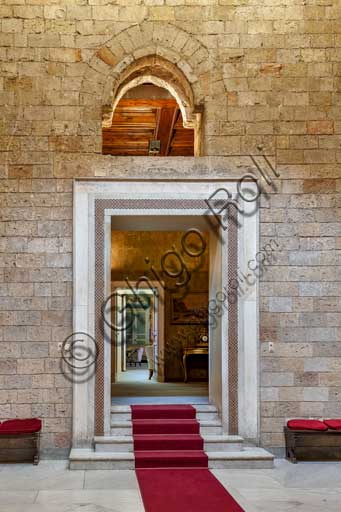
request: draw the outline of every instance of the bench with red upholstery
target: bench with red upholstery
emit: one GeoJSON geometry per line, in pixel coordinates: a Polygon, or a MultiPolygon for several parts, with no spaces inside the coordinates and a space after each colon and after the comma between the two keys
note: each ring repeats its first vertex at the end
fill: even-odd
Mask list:
{"type": "Polygon", "coordinates": [[[39,450],[40,446],[40,433],[42,426],[41,420],[37,418],[29,418],[27,419],[11,419],[0,423],[0,458],[1,462],[13,462],[17,460],[19,454],[20,461],[33,459],[33,464],[38,465],[40,456],[39,450]]]}
{"type": "Polygon", "coordinates": [[[293,419],[288,421],[284,430],[286,442],[286,458],[295,463],[299,460],[321,461],[322,460],[341,460],[341,419],[325,419],[321,420],[311,419],[293,419]]]}

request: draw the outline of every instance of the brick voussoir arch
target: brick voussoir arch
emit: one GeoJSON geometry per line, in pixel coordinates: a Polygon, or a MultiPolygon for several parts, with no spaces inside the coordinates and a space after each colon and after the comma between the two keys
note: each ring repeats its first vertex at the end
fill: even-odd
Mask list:
{"type": "Polygon", "coordinates": [[[177,99],[182,107],[184,118],[188,126],[192,124],[194,117],[194,102],[199,103],[204,99],[202,94],[194,100],[192,87],[195,83],[196,94],[200,91],[200,75],[207,73],[212,66],[213,61],[210,57],[208,49],[190,33],[169,23],[145,21],[125,29],[113,37],[103,46],[97,50],[88,64],[88,68],[84,75],[80,93],[80,103],[87,106],[93,101],[102,105],[107,112],[114,107],[115,97],[120,89],[127,84],[123,83],[130,80],[127,73],[135,80],[137,70],[144,59],[151,59],[148,66],[145,60],[143,73],[157,84],[162,86],[162,80],[166,83],[170,83],[169,90],[177,99]],[[152,66],[158,63],[153,72],[152,66]]]}
{"type": "Polygon", "coordinates": [[[118,62],[126,55],[133,55],[135,51],[148,46],[160,46],[168,49],[174,52],[182,59],[188,60],[194,56],[194,62],[198,64],[206,59],[209,60],[209,51],[200,41],[191,34],[169,23],[155,22],[150,22],[146,21],[138,25],[134,25],[123,30],[109,40],[102,48],[98,50],[89,63],[90,67],[97,69],[94,61],[103,53],[107,53],[107,58],[104,62],[109,66],[113,66],[115,61],[118,62]],[[112,58],[108,53],[112,53],[112,58]]]}

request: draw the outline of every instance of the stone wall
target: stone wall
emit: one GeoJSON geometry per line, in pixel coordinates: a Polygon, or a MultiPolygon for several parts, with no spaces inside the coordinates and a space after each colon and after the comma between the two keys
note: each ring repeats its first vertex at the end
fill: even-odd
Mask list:
{"type": "MultiPolygon", "coordinates": [[[[341,385],[341,316],[340,312],[341,190],[341,6],[339,0],[118,0],[114,1],[98,0],[4,0],[0,7],[1,24],[0,43],[1,74],[0,81],[0,203],[1,209],[0,238],[0,419],[38,415],[44,418],[43,448],[46,454],[64,453],[70,442],[72,393],[69,382],[60,374],[58,344],[72,330],[72,178],[83,176],[181,176],[186,166],[185,159],[144,161],[100,156],[102,108],[112,101],[112,91],[121,74],[135,59],[156,54],[178,65],[192,87],[195,105],[204,105],[204,151],[206,155],[269,155],[281,176],[261,200],[261,243],[275,237],[283,246],[278,262],[267,272],[261,282],[262,402],[261,424],[263,445],[277,449],[283,446],[282,426],[286,416],[339,416],[341,385]],[[274,341],[274,352],[269,354],[267,341],[274,341]]],[[[215,167],[214,158],[204,165],[197,160],[196,171],[237,176],[239,157],[224,168],[215,167]]]]}

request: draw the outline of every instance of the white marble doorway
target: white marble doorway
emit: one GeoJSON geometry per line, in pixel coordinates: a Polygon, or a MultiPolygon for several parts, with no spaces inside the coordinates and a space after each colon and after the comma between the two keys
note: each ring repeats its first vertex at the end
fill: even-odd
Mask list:
{"type": "MultiPolygon", "coordinates": [[[[100,306],[111,293],[110,258],[110,236],[112,217],[117,216],[134,217],[163,216],[174,219],[175,215],[203,217],[212,215],[204,201],[220,187],[225,187],[233,194],[237,194],[237,180],[202,180],[198,178],[178,181],[168,180],[75,180],[74,188],[74,331],[88,333],[96,339],[100,352],[96,373],[83,383],[74,382],[73,397],[73,448],[89,447],[95,435],[108,435],[110,430],[111,382],[111,344],[104,341],[111,338],[107,326],[100,325],[100,306]]],[[[256,284],[238,299],[238,307],[235,312],[237,320],[235,327],[237,334],[236,368],[229,367],[229,317],[228,308],[223,309],[215,327],[211,326],[209,335],[211,343],[209,358],[209,399],[217,408],[221,416],[223,431],[231,434],[231,417],[233,413],[237,433],[248,439],[258,442],[259,425],[258,344],[258,289],[256,284]]],[[[229,239],[228,231],[220,230],[220,237],[210,236],[210,301],[215,300],[228,285],[229,239]]],[[[247,262],[254,257],[258,249],[258,214],[256,210],[251,216],[253,206],[245,203],[244,211],[250,215],[239,215],[239,228],[235,230],[238,251],[237,257],[239,268],[246,268],[247,262]]]]}

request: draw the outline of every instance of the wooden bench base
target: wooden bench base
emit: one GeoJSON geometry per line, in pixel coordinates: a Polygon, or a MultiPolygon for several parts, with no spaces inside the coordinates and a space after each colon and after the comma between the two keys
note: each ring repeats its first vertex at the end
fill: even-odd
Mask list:
{"type": "Polygon", "coordinates": [[[40,432],[35,433],[11,434],[0,435],[0,462],[4,463],[21,462],[31,462],[35,465],[38,465],[40,458],[40,432]]]}
{"type": "Polygon", "coordinates": [[[295,464],[298,460],[307,461],[341,461],[341,431],[333,430],[320,431],[306,430],[294,430],[284,427],[285,438],[286,442],[286,458],[295,464]]]}

